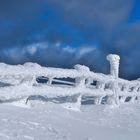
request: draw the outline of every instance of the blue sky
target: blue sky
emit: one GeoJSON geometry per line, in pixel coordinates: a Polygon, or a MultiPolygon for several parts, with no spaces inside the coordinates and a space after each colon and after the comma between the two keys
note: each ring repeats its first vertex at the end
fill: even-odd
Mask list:
{"type": "Polygon", "coordinates": [[[130,13],[129,20],[131,22],[135,22],[140,19],[140,1],[139,0],[135,0],[134,3],[134,5],[130,13]]]}
{"type": "Polygon", "coordinates": [[[140,0],[70,0],[72,1],[64,0],[11,0],[1,0],[0,3],[0,61],[13,64],[23,63],[29,61],[36,62],[43,65],[58,67],[68,67],[70,68],[77,63],[86,65],[96,72],[100,72],[109,73],[109,66],[105,56],[109,53],[115,53],[121,55],[121,63],[120,76],[129,79],[134,79],[140,77],[140,62],[138,61],[140,58],[140,10],[140,0]]]}

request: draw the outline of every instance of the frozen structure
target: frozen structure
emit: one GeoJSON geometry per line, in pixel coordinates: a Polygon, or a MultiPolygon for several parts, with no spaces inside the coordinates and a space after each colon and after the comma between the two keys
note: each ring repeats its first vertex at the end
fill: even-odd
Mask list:
{"type": "Polygon", "coordinates": [[[47,97],[47,99],[50,97],[58,97],[73,96],[77,99],[74,106],[80,107],[82,98],[84,96],[90,96],[94,97],[94,104],[103,104],[120,105],[121,103],[125,103],[138,102],[140,98],[140,79],[131,81],[119,78],[119,64],[120,56],[113,54],[108,54],[107,59],[110,63],[110,74],[106,75],[101,73],[96,73],[92,71],[87,67],[83,65],[76,64],[73,69],[67,69],[57,68],[43,67],[35,63],[26,63],[23,65],[8,65],[0,62],[0,102],[10,102],[20,100],[25,100],[26,103],[31,99],[35,98],[35,96],[42,98],[47,97]]]}
{"type": "Polygon", "coordinates": [[[110,63],[110,74],[113,76],[115,76],[113,77],[117,79],[119,75],[119,65],[120,57],[118,55],[110,54],[107,56],[107,59],[110,63]]]}

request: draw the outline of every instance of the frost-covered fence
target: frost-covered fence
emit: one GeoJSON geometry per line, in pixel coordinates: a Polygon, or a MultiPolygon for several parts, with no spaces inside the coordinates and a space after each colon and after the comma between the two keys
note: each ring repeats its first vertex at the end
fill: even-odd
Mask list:
{"type": "Polygon", "coordinates": [[[96,73],[92,71],[87,67],[83,65],[75,65],[73,69],[52,68],[48,67],[43,67],[35,63],[26,63],[23,65],[17,65],[15,66],[2,63],[0,65],[0,80],[1,84],[0,93],[0,99],[6,99],[28,97],[35,95],[50,96],[66,96],[77,95],[78,99],[77,100],[80,104],[82,96],[94,96],[95,100],[95,104],[101,104],[105,99],[107,104],[113,104],[118,105],[121,103],[138,101],[140,97],[140,80],[130,81],[119,78],[119,63],[120,57],[117,55],[113,55],[111,54],[107,56],[107,59],[110,63],[110,74],[106,75],[101,73],[96,73]],[[44,79],[45,83],[43,84],[38,82],[39,77],[43,81],[44,79]],[[73,81],[67,80],[68,78],[73,79],[73,81]]]}

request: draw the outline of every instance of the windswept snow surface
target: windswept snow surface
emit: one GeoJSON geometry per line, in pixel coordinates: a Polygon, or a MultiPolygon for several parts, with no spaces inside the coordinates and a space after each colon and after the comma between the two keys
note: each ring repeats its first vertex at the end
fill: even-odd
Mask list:
{"type": "Polygon", "coordinates": [[[113,108],[107,105],[82,105],[81,110],[77,111],[70,110],[63,108],[62,104],[57,104],[46,102],[34,102],[27,106],[18,106],[21,104],[17,103],[17,107],[15,102],[12,106],[12,104],[0,104],[0,140],[140,140],[140,103],[136,104],[122,105],[117,108],[113,108]]]}

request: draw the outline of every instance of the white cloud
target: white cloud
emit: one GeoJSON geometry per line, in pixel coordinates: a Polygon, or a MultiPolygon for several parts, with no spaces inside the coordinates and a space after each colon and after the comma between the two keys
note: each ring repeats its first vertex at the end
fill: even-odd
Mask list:
{"type": "Polygon", "coordinates": [[[84,56],[85,55],[86,55],[91,52],[95,50],[96,48],[92,46],[83,46],[79,48],[77,52],[77,57],[78,59],[84,56]]]}
{"type": "Polygon", "coordinates": [[[29,52],[29,54],[33,55],[37,52],[37,48],[33,46],[27,48],[27,52],[29,52]]]}
{"type": "Polygon", "coordinates": [[[72,47],[68,46],[67,45],[64,49],[63,47],[63,51],[66,52],[71,53],[75,53],[76,51],[76,49],[72,47]]]}
{"type": "Polygon", "coordinates": [[[35,45],[35,43],[27,46],[23,48],[24,53],[28,53],[27,52],[31,55],[33,56],[37,51],[39,49],[44,49],[48,48],[48,44],[44,42],[40,43],[36,43],[35,45]]]}

